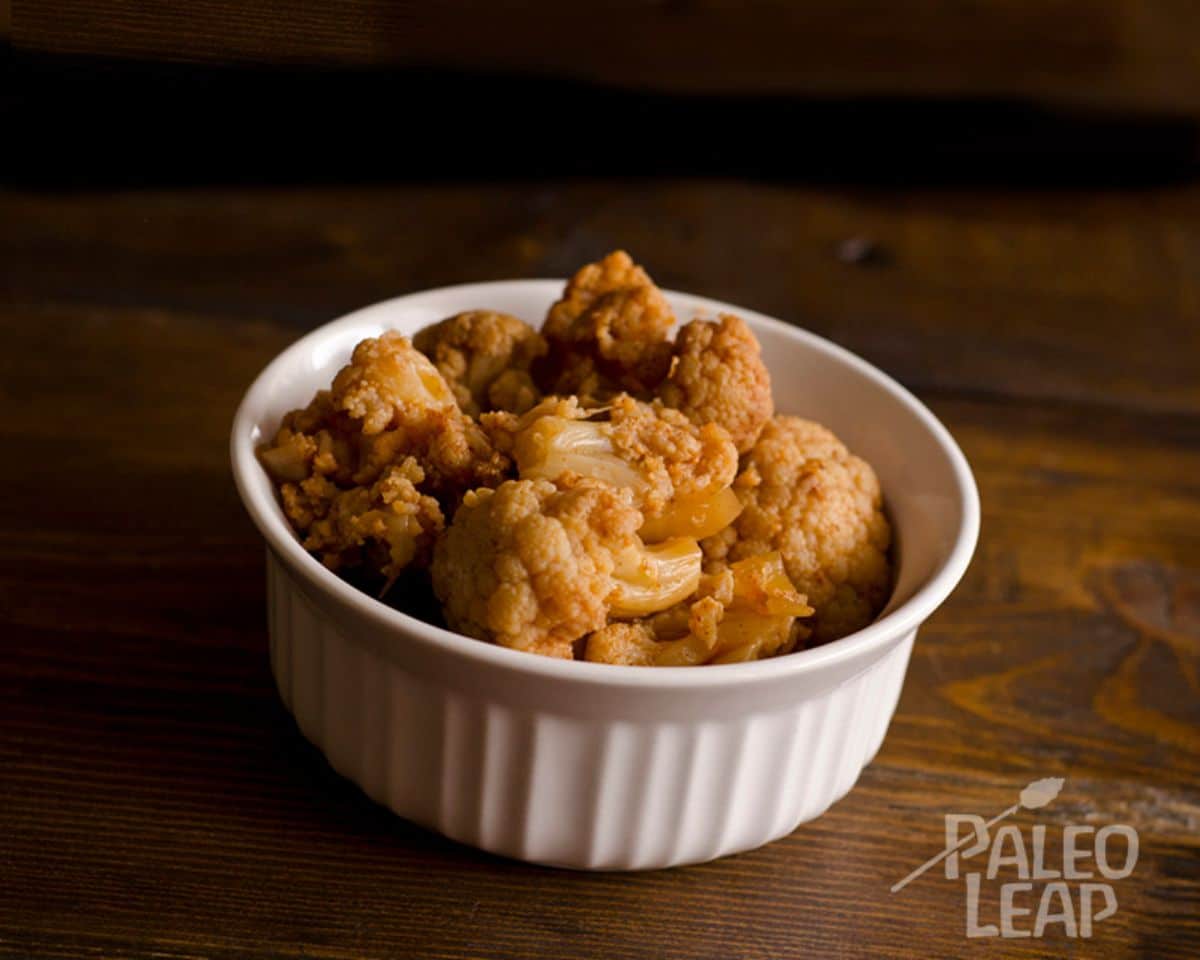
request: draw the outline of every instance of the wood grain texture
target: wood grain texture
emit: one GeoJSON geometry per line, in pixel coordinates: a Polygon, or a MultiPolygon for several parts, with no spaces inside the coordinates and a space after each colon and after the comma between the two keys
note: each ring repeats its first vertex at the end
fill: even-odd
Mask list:
{"type": "Polygon", "coordinates": [[[891,95],[961,97],[1023,97],[1054,102],[1197,112],[1200,108],[1200,54],[1194,41],[1199,23],[1196,5],[1185,0],[982,0],[973,3],[927,0],[900,5],[868,0],[829,4],[759,0],[685,0],[681,3],[628,0],[596,6],[569,3],[471,2],[425,3],[355,0],[346,3],[204,0],[182,5],[164,0],[65,0],[47,5],[16,0],[12,25],[13,46],[28,51],[176,60],[369,66],[426,66],[517,71],[677,92],[789,93],[822,96],[891,95]]]}
{"type": "Polygon", "coordinates": [[[1049,956],[1190,958],[1200,953],[1200,188],[1114,193],[820,190],[720,181],[633,181],[317,189],[208,189],[99,193],[0,193],[0,432],[7,458],[0,508],[0,873],[0,955],[18,957],[465,957],[692,958],[1049,956]],[[238,504],[226,464],[226,434],[240,391],[281,346],[339,312],[407,290],[467,280],[555,275],[617,244],[641,256],[663,284],[746,304],[833,337],[901,378],[950,426],[976,469],[985,514],[979,552],[963,584],[920,634],[897,715],[884,746],[853,792],[824,816],[770,847],[703,866],[636,875],[587,875],[526,866],[479,854],[405,824],[338,779],[300,737],[273,692],[266,656],[261,545],[238,504]],[[1032,778],[1066,776],[1062,797],[1020,824],[1132,823],[1142,835],[1136,874],[1115,886],[1121,907],[1089,940],[966,941],[962,886],[930,873],[896,896],[887,887],[940,847],[943,812],[999,813],[1032,778]],[[856,235],[876,244],[877,258],[861,265],[841,262],[838,245],[856,235]]]}

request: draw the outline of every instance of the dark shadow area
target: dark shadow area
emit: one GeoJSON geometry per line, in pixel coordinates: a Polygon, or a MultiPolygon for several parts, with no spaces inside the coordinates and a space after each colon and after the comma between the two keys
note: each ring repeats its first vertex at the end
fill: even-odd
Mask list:
{"type": "Polygon", "coordinates": [[[737,177],[767,180],[903,185],[1011,184],[1035,187],[1144,186],[1190,178],[1197,171],[1198,125],[1193,118],[1061,111],[1027,103],[1000,101],[933,101],[885,98],[834,101],[776,97],[673,96],[640,93],[543,78],[426,71],[331,70],[154,64],[9,54],[0,116],[8,145],[0,162],[5,182],[43,188],[85,188],[220,183],[349,183],[452,179],[513,180],[594,177],[737,177]]]}
{"type": "Polygon", "coordinates": [[[449,859],[459,864],[483,867],[514,864],[527,870],[531,866],[504,859],[464,845],[398,816],[387,807],[373,800],[357,785],[336,772],[319,749],[307,740],[285,707],[280,702],[268,730],[274,746],[272,762],[286,769],[287,779],[302,782],[307,799],[303,805],[304,826],[378,854],[383,846],[390,855],[401,856],[427,854],[449,859]]]}

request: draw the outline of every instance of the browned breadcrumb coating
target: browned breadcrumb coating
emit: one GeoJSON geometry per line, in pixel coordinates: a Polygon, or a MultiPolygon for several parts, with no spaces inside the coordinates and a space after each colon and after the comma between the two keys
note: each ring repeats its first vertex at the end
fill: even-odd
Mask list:
{"type": "Polygon", "coordinates": [[[453,503],[467,488],[498,483],[506,474],[509,463],[495,451],[479,426],[459,409],[448,385],[426,357],[414,348],[408,338],[395,332],[386,332],[379,337],[362,341],[355,349],[350,363],[336,375],[330,397],[334,408],[351,418],[350,430],[358,429],[359,463],[353,482],[366,483],[399,457],[415,455],[425,471],[429,490],[443,502],[453,503]]]}
{"type": "Polygon", "coordinates": [[[615,291],[653,286],[653,281],[645,270],[634,262],[628,253],[622,250],[615,250],[598,261],[586,264],[570,278],[560,299],[551,306],[542,331],[544,335],[562,340],[577,318],[602,296],[615,291]]]}
{"type": "Polygon", "coordinates": [[[372,435],[395,428],[422,429],[438,414],[453,411],[455,404],[452,392],[444,379],[424,356],[414,349],[408,338],[394,331],[388,331],[375,338],[364,339],[354,349],[350,362],[335,374],[331,392],[332,406],[358,422],[362,433],[372,435]]]}
{"type": "Polygon", "coordinates": [[[880,485],[870,465],[850,453],[831,431],[813,422],[790,416],[776,416],[767,424],[733,485],[745,508],[729,528],[702,543],[712,571],[722,564],[778,549],[782,555],[788,576],[816,610],[811,624],[815,642],[823,644],[868,625],[885,605],[892,584],[888,554],[891,532],[882,508],[880,485]]]}
{"type": "Polygon", "coordinates": [[[520,418],[507,413],[485,414],[481,420],[497,448],[515,457],[521,477],[535,477],[555,481],[585,475],[634,490],[636,503],[648,519],[660,517],[671,504],[710,495],[730,485],[738,470],[738,455],[726,431],[713,423],[697,428],[686,416],[657,402],[645,403],[621,393],[600,410],[584,408],[575,397],[550,397],[520,418]]]}
{"type": "Polygon", "coordinates": [[[587,636],[584,659],[591,662],[633,666],[656,666],[661,645],[654,633],[645,621],[618,621],[605,626],[587,636]]]}
{"type": "Polygon", "coordinates": [[[356,445],[332,427],[337,419],[328,391],[319,391],[307,407],[291,411],[285,417],[272,443],[260,449],[259,456],[264,466],[277,482],[299,482],[311,476],[323,477],[332,476],[346,483],[351,482],[356,445]]]}
{"type": "Polygon", "coordinates": [[[551,307],[542,330],[550,349],[548,356],[534,366],[535,375],[547,393],[573,394],[600,401],[621,390],[647,397],[668,372],[671,356],[669,334],[676,321],[668,303],[647,274],[623,251],[616,251],[578,271],[567,284],[562,298],[551,307]]]}
{"type": "Polygon", "coordinates": [[[533,361],[547,352],[546,343],[539,333],[519,318],[503,313],[485,310],[474,310],[460,313],[421,330],[413,338],[413,345],[431,360],[450,387],[461,409],[474,418],[486,410],[503,409],[521,413],[533,406],[541,396],[528,373],[533,361]]]}
{"type": "Polygon", "coordinates": [[[409,455],[417,459],[425,474],[424,489],[451,508],[467,488],[498,483],[508,474],[509,461],[495,450],[480,426],[459,410],[448,385],[426,357],[414,349],[406,336],[391,332],[363,341],[354,349],[351,361],[336,374],[330,391],[320,391],[306,408],[287,413],[273,443],[259,453],[264,464],[277,480],[297,481],[312,474],[327,477],[341,487],[370,484],[389,466],[409,455]]]}
{"type": "Polygon", "coordinates": [[[686,416],[657,402],[649,403],[639,402],[625,393],[611,399],[609,412],[610,436],[617,456],[634,466],[646,480],[647,489],[640,502],[647,517],[658,515],[671,500],[710,492],[730,485],[737,474],[738,458],[736,450],[727,432],[718,425],[708,424],[698,428],[686,416]]]}
{"type": "Polygon", "coordinates": [[[536,405],[542,397],[542,393],[533,380],[529,371],[519,369],[505,370],[488,386],[486,409],[510,412],[517,414],[524,413],[536,405]]]}
{"type": "Polygon", "coordinates": [[[587,479],[562,489],[545,480],[519,480],[467,493],[450,527],[436,546],[432,568],[433,585],[451,627],[464,634],[513,648],[555,657],[572,658],[574,640],[605,625],[616,555],[637,544],[636,531],[642,520],[629,492],[587,479]]]}
{"type": "MultiPolygon", "coordinates": [[[[359,486],[311,501],[304,507],[314,511],[303,542],[305,548],[319,555],[325,565],[335,570],[345,566],[358,566],[365,561],[390,583],[411,563],[427,565],[435,540],[445,525],[438,501],[418,491],[425,474],[415,459],[409,457],[386,469],[371,486],[359,486]]],[[[304,486],[313,482],[327,483],[324,478],[314,477],[298,486],[285,484],[282,491],[285,505],[291,507],[293,498],[307,496],[304,486]]]]}
{"type": "Polygon", "coordinates": [[[287,413],[272,443],[259,450],[261,461],[279,485],[284,512],[309,549],[332,567],[366,566],[390,581],[408,564],[427,564],[433,537],[441,530],[443,511],[451,512],[466,489],[500,482],[509,470],[510,460],[496,451],[481,428],[460,411],[449,388],[432,364],[400,334],[386,333],[358,344],[349,363],[338,372],[329,391],[319,391],[307,407],[287,413]]]}
{"type": "Polygon", "coordinates": [[[748,452],[774,411],[769,373],[761,357],[761,348],[752,331],[740,318],[725,313],[718,321],[694,320],[683,326],[676,337],[671,370],[658,392],[664,403],[685,413],[697,424],[716,423],[728,430],[740,454],[748,452]]]}
{"type": "Polygon", "coordinates": [[[638,666],[693,666],[707,662],[718,643],[718,626],[724,614],[723,606],[715,599],[707,597],[677,605],[669,610],[642,620],[613,622],[588,636],[585,648],[585,659],[593,662],[638,666]]]}

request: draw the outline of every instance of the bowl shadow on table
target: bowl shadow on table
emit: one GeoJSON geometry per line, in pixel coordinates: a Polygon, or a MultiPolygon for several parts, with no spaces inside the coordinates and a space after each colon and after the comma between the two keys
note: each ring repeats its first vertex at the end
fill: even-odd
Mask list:
{"type": "Polygon", "coordinates": [[[340,838],[349,847],[369,846],[373,856],[380,857],[409,854],[424,858],[433,857],[459,863],[475,862],[501,864],[508,861],[463,845],[400,817],[385,806],[371,799],[356,785],[333,770],[322,752],[306,739],[282,703],[276,700],[270,735],[273,759],[281,775],[312,800],[302,810],[309,827],[340,838]]]}
{"type": "Polygon", "coordinates": [[[370,797],[357,785],[334,770],[321,750],[307,739],[279,697],[273,679],[267,678],[272,688],[269,718],[263,717],[266,754],[262,761],[274,766],[280,779],[309,800],[296,814],[297,820],[303,815],[307,828],[320,830],[328,838],[335,837],[349,849],[366,848],[376,859],[408,854],[416,859],[440,861],[444,867],[463,869],[475,867],[496,871],[558,872],[552,868],[524,862],[485,852],[453,840],[404,818],[370,797]]]}
{"type": "MultiPolygon", "coordinates": [[[[309,777],[310,793],[319,800],[317,815],[328,814],[330,826],[351,836],[375,843],[388,840],[414,852],[443,854],[453,858],[515,863],[456,842],[397,815],[384,805],[372,799],[357,785],[334,770],[321,750],[306,738],[292,715],[284,705],[271,679],[277,724],[272,733],[280,739],[278,756],[285,760],[290,771],[309,777]]],[[[439,626],[446,626],[426,578],[405,577],[391,587],[384,598],[388,604],[439,626]]],[[[381,583],[371,579],[348,578],[356,586],[373,595],[380,594],[381,583]]]]}

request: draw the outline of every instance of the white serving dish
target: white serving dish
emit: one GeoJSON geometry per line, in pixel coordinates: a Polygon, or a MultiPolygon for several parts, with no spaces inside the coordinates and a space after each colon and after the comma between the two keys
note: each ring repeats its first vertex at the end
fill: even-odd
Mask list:
{"type": "Polygon", "coordinates": [[[359,340],[390,328],[408,333],[461,310],[483,307],[506,311],[538,324],[563,282],[536,280],[464,285],[411,294],[368,307],[321,327],[284,351],[255,379],[236,414],[231,437],[233,471],[243,503],[266,541],[270,655],[280,694],[305,736],[323,751],[333,768],[401,816],[467,844],[522,860],[586,869],[644,869],[699,862],[756,847],[786,835],[848,792],[881,745],[898,699],[916,630],[953,589],[967,567],[977,539],[980,506],[968,462],[944,427],[906,389],[853,354],[817,336],[747,310],[687,294],[666,293],[679,318],[735,311],[755,329],[772,374],[777,410],[822,421],[876,467],[898,542],[898,573],[893,598],[881,618],[865,629],[827,645],[774,660],[697,668],[639,668],[557,660],[501,648],[424,623],[377,601],[339,579],[303,550],[288,525],[254,451],[287,412],[327,384],[359,340]]]}

